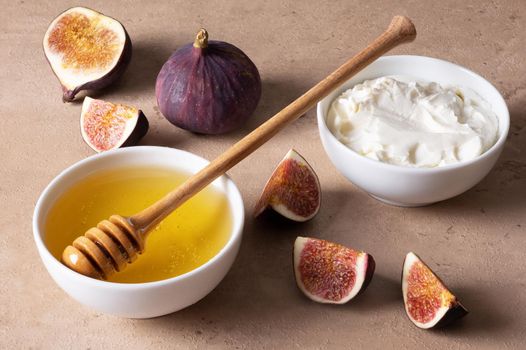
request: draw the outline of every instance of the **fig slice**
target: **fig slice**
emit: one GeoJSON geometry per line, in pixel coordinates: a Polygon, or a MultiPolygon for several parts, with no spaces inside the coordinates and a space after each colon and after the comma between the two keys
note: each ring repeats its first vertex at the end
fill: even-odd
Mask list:
{"type": "Polygon", "coordinates": [[[294,246],[294,272],[297,285],[302,292],[311,300],[321,303],[342,304],[346,303],[360,293],[364,291],[370,282],[374,273],[375,262],[372,256],[362,251],[355,250],[335,243],[313,238],[297,237],[294,246]]]}
{"type": "Polygon", "coordinates": [[[289,219],[300,222],[306,221],[314,217],[319,210],[321,202],[321,190],[319,181],[317,176],[313,169],[301,155],[292,148],[277,166],[267,182],[254,210],[254,217],[258,216],[269,207],[280,214],[289,219]]]}
{"type": "Polygon", "coordinates": [[[149,127],[149,123],[141,110],[133,107],[120,104],[116,104],[86,97],[83,103],[80,120],[82,137],[89,146],[96,151],[100,152],[121,147],[130,146],[136,144],[146,133],[149,127]]]}
{"type": "Polygon", "coordinates": [[[419,328],[426,329],[445,326],[453,321],[466,315],[468,312],[434,272],[414,253],[409,252],[406,257],[404,262],[402,278],[402,288],[405,307],[406,312],[410,320],[419,328]]]}
{"type": "Polygon", "coordinates": [[[53,20],[46,31],[43,41],[44,53],[53,71],[61,83],[63,91],[63,102],[73,101],[78,93],[83,90],[99,90],[111,84],[121,76],[130,61],[132,52],[131,41],[123,25],[116,20],[93,10],[82,7],[76,7],[66,10],[53,20]]]}

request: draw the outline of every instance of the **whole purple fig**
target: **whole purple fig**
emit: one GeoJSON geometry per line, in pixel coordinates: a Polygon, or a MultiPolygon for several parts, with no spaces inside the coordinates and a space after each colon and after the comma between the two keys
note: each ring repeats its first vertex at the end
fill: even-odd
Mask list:
{"type": "Polygon", "coordinates": [[[200,29],[193,44],[188,44],[175,51],[163,66],[157,78],[156,85],[156,93],[157,101],[160,111],[170,122],[179,127],[196,133],[209,134],[218,134],[228,132],[242,125],[254,111],[259,101],[261,94],[261,82],[258,70],[252,61],[238,48],[231,44],[220,41],[208,41],[208,32],[204,29],[200,29]]]}

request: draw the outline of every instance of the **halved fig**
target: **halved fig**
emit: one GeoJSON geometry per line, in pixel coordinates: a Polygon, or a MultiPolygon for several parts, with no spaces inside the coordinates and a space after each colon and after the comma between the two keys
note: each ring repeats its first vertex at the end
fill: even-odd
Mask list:
{"type": "Polygon", "coordinates": [[[374,274],[375,262],[372,256],[362,251],[355,250],[338,244],[319,239],[299,237],[295,240],[293,257],[294,261],[294,272],[297,285],[302,292],[311,300],[322,303],[344,304],[366,289],[374,274]]]}
{"type": "Polygon", "coordinates": [[[265,209],[270,208],[289,219],[300,222],[306,221],[314,217],[319,210],[321,202],[321,190],[318,178],[313,169],[301,155],[292,148],[278,165],[267,182],[254,210],[254,217],[259,216],[265,209]]]}
{"type": "Polygon", "coordinates": [[[83,103],[80,120],[82,137],[88,145],[96,151],[100,152],[121,147],[130,146],[136,144],[146,133],[149,127],[149,123],[141,110],[133,107],[120,104],[116,104],[86,97],[83,103]]]}
{"type": "Polygon", "coordinates": [[[111,84],[121,76],[131,59],[132,48],[131,41],[123,25],[116,20],[93,10],[82,7],[75,7],[67,10],[52,21],[45,34],[43,44],[45,55],[53,71],[61,83],[63,91],[63,102],[73,101],[78,93],[83,90],[99,90],[111,84]]]}
{"type": "Polygon", "coordinates": [[[455,296],[449,290],[436,274],[414,253],[409,252],[406,257],[404,262],[402,278],[402,289],[406,312],[410,320],[419,328],[426,329],[444,326],[455,320],[464,316],[468,313],[455,296]]]}

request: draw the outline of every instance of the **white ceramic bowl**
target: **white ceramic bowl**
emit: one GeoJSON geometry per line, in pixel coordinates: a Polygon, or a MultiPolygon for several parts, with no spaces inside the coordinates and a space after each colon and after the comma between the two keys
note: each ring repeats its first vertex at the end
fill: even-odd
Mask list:
{"type": "Polygon", "coordinates": [[[130,166],[160,166],[195,173],[209,163],[205,159],[187,152],[170,148],[147,146],[142,146],[109,151],[89,157],[71,166],[61,173],[48,185],[39,198],[34,211],[33,222],[34,237],[39,253],[46,268],[57,284],[73,298],[85,305],[102,312],[130,318],[150,318],[174,312],[195,303],[211,292],[227,273],[234,261],[240,246],[244,221],[244,208],[242,198],[235,184],[226,175],[215,180],[212,185],[226,194],[233,217],[233,227],[229,240],[216,256],[203,265],[185,274],[172,278],[154,282],[129,284],[105,282],[86,277],[67,268],[48,251],[43,240],[45,220],[50,208],[57,198],[72,185],[89,174],[97,171],[130,166]]]}
{"type": "Polygon", "coordinates": [[[486,80],[472,71],[452,63],[438,59],[420,56],[384,56],[374,62],[318,103],[317,108],[318,127],[323,146],[334,166],[350,181],[376,198],[389,204],[404,206],[421,206],[444,200],[460,194],[474,186],[491,170],[502,150],[508,133],[510,123],[508,110],[504,100],[498,91],[486,80]],[[499,136],[495,145],[486,152],[475,159],[435,168],[413,168],[383,163],[360,155],[344,145],[331,133],[326,124],[326,115],[332,101],[344,91],[365,80],[376,78],[388,75],[405,75],[421,80],[469,87],[490,103],[499,120],[499,136]]]}

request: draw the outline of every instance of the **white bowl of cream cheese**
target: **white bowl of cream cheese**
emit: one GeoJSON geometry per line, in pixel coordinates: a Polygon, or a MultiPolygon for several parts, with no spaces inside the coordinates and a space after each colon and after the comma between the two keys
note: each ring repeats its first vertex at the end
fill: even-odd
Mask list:
{"type": "Polygon", "coordinates": [[[462,193],[475,185],[491,170],[502,150],[509,128],[509,113],[503,97],[490,83],[476,73],[450,62],[422,56],[384,56],[374,62],[318,103],[317,110],[318,125],[322,144],[335,167],[354,184],[376,198],[390,204],[405,206],[421,206],[447,199],[462,193]]]}

